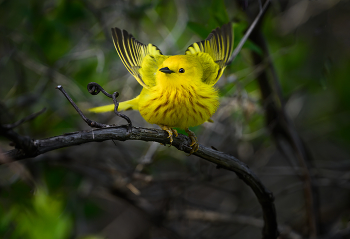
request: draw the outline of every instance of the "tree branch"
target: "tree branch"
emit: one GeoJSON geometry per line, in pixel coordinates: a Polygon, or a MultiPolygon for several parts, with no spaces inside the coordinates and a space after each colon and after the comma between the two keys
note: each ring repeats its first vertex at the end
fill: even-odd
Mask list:
{"type": "MultiPolygon", "coordinates": [[[[36,140],[32,140],[34,146],[30,152],[19,149],[15,149],[7,152],[5,155],[15,160],[18,160],[37,156],[44,153],[57,149],[92,142],[100,142],[113,139],[122,141],[129,140],[153,141],[164,144],[169,143],[168,135],[165,131],[157,129],[152,129],[137,127],[133,127],[130,134],[125,126],[113,127],[74,132],[45,139],[36,140]]],[[[275,208],[274,203],[274,198],[271,192],[267,190],[257,176],[243,163],[234,157],[219,151],[200,145],[198,151],[193,154],[217,165],[222,168],[235,172],[255,193],[262,208],[264,220],[263,238],[276,238],[278,234],[275,208]]],[[[187,153],[191,152],[190,142],[190,138],[180,134],[174,140],[172,145],[178,149],[187,153]]]]}
{"type": "MultiPolygon", "coordinates": [[[[263,7],[262,7],[252,23],[239,43],[235,48],[228,62],[227,61],[227,65],[231,64],[240,52],[243,46],[249,37],[252,32],[256,27],[257,24],[264,14],[266,10],[270,3],[270,0],[266,0],[263,7]]],[[[261,4],[260,0],[259,3],[261,4]]]]}
{"type": "MultiPolygon", "coordinates": [[[[318,192],[309,171],[312,158],[306,147],[295,128],[292,121],[286,113],[284,107],[284,102],[278,77],[269,52],[267,44],[260,30],[261,26],[259,23],[252,33],[251,32],[250,38],[255,44],[261,48],[263,52],[263,56],[252,51],[253,59],[255,65],[259,65],[262,61],[267,61],[268,67],[266,70],[257,75],[257,79],[261,92],[263,104],[266,116],[266,124],[272,135],[276,141],[277,147],[281,149],[279,141],[285,139],[294,151],[303,169],[302,179],[304,183],[304,189],[305,197],[310,238],[317,238],[320,229],[319,214],[319,205],[318,192]]],[[[252,19],[255,13],[247,12],[248,16],[252,19]]]]}

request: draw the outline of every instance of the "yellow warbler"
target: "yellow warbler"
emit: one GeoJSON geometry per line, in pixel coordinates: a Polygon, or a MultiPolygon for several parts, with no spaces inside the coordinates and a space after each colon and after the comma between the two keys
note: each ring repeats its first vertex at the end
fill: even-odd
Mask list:
{"type": "MultiPolygon", "coordinates": [[[[193,132],[189,130],[189,127],[197,126],[209,120],[216,110],[219,104],[218,99],[218,91],[214,86],[221,76],[230,58],[233,48],[233,40],[232,25],[229,23],[213,30],[205,40],[195,43],[188,47],[184,55],[176,55],[172,56],[164,55],[155,45],[151,44],[145,45],[136,40],[133,36],[126,31],[116,28],[112,28],[112,32],[114,44],[119,56],[127,69],[143,87],[141,93],[134,99],[120,103],[118,110],[138,110],[143,118],[149,123],[158,125],[169,133],[170,143],[173,141],[173,135],[178,136],[177,131],[172,127],[177,127],[185,130],[191,139],[191,153],[197,151],[199,147],[197,138],[193,132]]],[[[108,105],[90,109],[90,111],[98,113],[114,110],[114,105],[108,105]]]]}

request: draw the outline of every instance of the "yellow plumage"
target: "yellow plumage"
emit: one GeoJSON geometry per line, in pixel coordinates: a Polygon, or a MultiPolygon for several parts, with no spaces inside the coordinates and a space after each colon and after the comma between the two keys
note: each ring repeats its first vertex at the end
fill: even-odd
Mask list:
{"type": "MultiPolygon", "coordinates": [[[[158,125],[169,133],[170,143],[172,139],[173,132],[177,137],[177,132],[172,127],[177,127],[186,130],[192,140],[192,153],[199,149],[196,137],[188,128],[199,125],[209,120],[216,110],[219,104],[218,99],[218,92],[215,88],[214,85],[221,76],[231,55],[233,47],[233,37],[231,24],[227,24],[212,31],[206,40],[192,44],[186,51],[184,55],[167,56],[163,55],[157,47],[151,44],[145,45],[139,42],[130,34],[126,31],[115,28],[112,29],[113,38],[115,47],[123,63],[129,71],[143,87],[141,93],[134,99],[120,103],[117,111],[130,110],[138,110],[142,116],[147,122],[158,125]]],[[[109,111],[113,111],[115,105],[108,105],[90,109],[90,111],[98,113],[109,111]]]]}

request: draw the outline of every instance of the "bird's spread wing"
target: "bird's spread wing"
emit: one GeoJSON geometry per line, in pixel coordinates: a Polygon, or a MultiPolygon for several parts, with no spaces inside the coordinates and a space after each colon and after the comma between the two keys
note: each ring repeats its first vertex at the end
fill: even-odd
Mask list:
{"type": "Polygon", "coordinates": [[[223,72],[226,67],[232,53],[233,49],[233,36],[232,27],[231,23],[223,25],[221,28],[217,28],[211,32],[205,40],[198,42],[194,43],[188,47],[185,53],[187,55],[193,55],[201,52],[209,54],[213,60],[219,67],[217,74],[213,77],[209,77],[212,79],[204,79],[204,83],[212,84],[216,82],[221,76],[223,72]]]}
{"type": "Polygon", "coordinates": [[[162,55],[162,52],[158,48],[158,47],[152,44],[145,45],[138,41],[130,34],[125,30],[121,30],[118,28],[112,28],[112,34],[115,47],[123,63],[127,69],[136,79],[143,87],[147,88],[154,83],[148,82],[147,79],[143,79],[140,71],[144,58],[149,55],[153,58],[162,55]]]}

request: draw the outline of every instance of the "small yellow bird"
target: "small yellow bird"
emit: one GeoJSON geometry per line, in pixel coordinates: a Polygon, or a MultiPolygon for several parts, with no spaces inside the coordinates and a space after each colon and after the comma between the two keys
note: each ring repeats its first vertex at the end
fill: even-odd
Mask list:
{"type": "MultiPolygon", "coordinates": [[[[233,40],[232,25],[228,23],[219,28],[214,29],[205,40],[195,43],[188,47],[184,55],[175,55],[173,56],[165,55],[154,45],[150,43],[145,45],[136,40],[133,36],[126,31],[116,28],[112,28],[112,32],[114,44],[120,58],[127,69],[143,87],[142,91],[135,99],[119,103],[118,111],[129,110],[138,110],[143,118],[149,123],[158,125],[168,133],[171,144],[173,140],[173,135],[178,136],[178,134],[174,127],[185,129],[191,140],[191,154],[199,149],[198,141],[194,133],[188,129],[190,127],[197,126],[209,120],[216,110],[219,104],[218,97],[218,91],[214,86],[221,76],[229,61],[233,48],[233,40]]],[[[108,105],[90,109],[90,111],[98,113],[114,110],[114,105],[108,105]]]]}

